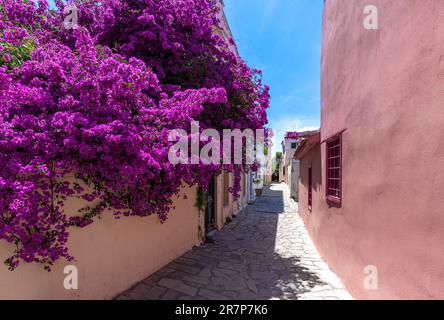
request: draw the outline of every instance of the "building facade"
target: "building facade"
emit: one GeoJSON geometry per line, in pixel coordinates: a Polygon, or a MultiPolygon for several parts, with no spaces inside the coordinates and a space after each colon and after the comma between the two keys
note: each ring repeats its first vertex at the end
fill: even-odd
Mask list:
{"type": "Polygon", "coordinates": [[[299,201],[299,188],[300,168],[300,164],[299,160],[295,159],[291,159],[289,168],[288,168],[290,176],[289,179],[290,196],[297,202],[299,201]]]}
{"type": "Polygon", "coordinates": [[[297,133],[287,133],[284,138],[281,144],[282,146],[282,162],[280,168],[280,181],[285,183],[290,186],[291,178],[291,167],[293,156],[298,144],[299,140],[297,133]]]}
{"type": "Polygon", "coordinates": [[[300,169],[300,164],[299,160],[294,157],[295,152],[300,144],[306,137],[311,135],[314,131],[305,131],[301,132],[291,132],[287,133],[282,144],[283,149],[283,153],[282,168],[279,169],[282,175],[281,181],[287,184],[290,190],[290,196],[297,202],[299,202],[299,191],[300,169]]]}
{"type": "Polygon", "coordinates": [[[444,257],[441,245],[444,241],[444,129],[443,103],[444,99],[444,19],[444,2],[431,0],[418,1],[414,0],[394,1],[376,0],[372,2],[379,16],[379,28],[369,30],[362,24],[367,15],[362,12],[369,2],[363,0],[347,1],[326,0],[324,7],[322,51],[321,130],[317,137],[312,137],[298,148],[296,156],[301,162],[300,199],[300,212],[319,251],[337,274],[341,277],[354,297],[365,299],[444,299],[444,257]]]}
{"type": "MultiPolygon", "coordinates": [[[[210,186],[208,195],[210,201],[213,201],[213,207],[206,208],[205,224],[206,226],[204,236],[210,236],[216,231],[221,229],[233,216],[238,214],[248,203],[254,196],[254,185],[252,179],[252,172],[247,172],[242,174],[242,179],[241,184],[242,190],[240,195],[237,199],[228,191],[230,187],[232,187],[234,179],[234,174],[227,172],[223,172],[223,173],[215,177],[213,184],[210,186]],[[208,212],[209,208],[212,212],[208,212]]],[[[217,3],[220,9],[220,15],[219,17],[221,25],[220,33],[227,41],[232,38],[233,38],[231,30],[224,12],[224,4],[223,0],[218,0],[217,3]]],[[[238,52],[236,46],[232,45],[230,47],[231,51],[238,55],[238,52]]]]}

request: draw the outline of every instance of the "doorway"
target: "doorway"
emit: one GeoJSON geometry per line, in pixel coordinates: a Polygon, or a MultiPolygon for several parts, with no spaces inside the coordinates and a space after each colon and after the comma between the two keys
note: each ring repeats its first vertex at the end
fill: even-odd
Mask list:
{"type": "Polygon", "coordinates": [[[209,184],[206,197],[207,197],[206,202],[207,204],[205,210],[205,234],[207,235],[213,231],[215,230],[216,215],[215,214],[215,178],[213,178],[209,184]]]}

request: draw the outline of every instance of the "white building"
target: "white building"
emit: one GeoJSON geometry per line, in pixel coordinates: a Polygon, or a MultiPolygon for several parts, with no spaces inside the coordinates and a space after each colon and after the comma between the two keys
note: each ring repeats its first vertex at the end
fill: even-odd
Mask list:
{"type": "Polygon", "coordinates": [[[282,160],[280,168],[280,181],[285,183],[290,186],[291,169],[290,167],[292,163],[293,156],[299,143],[298,133],[294,132],[288,132],[285,136],[281,144],[282,144],[283,153],[282,160]]]}
{"type": "Polygon", "coordinates": [[[280,181],[286,183],[289,187],[291,193],[291,197],[296,201],[299,201],[299,186],[300,168],[300,164],[299,160],[294,160],[294,154],[297,148],[304,137],[308,136],[313,133],[313,131],[299,132],[288,132],[285,136],[282,142],[283,156],[280,168],[280,181]]]}

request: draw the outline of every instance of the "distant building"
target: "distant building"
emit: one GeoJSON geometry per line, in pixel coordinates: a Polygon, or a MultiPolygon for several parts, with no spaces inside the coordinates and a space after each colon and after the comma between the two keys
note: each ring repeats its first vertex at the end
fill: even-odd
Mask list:
{"type": "Polygon", "coordinates": [[[282,142],[283,156],[280,171],[280,181],[286,183],[289,187],[291,196],[295,201],[299,202],[299,160],[294,158],[294,154],[302,139],[308,135],[312,134],[312,131],[306,131],[304,132],[288,132],[285,136],[282,142]]]}
{"type": "Polygon", "coordinates": [[[299,139],[298,140],[298,135],[295,131],[294,133],[287,133],[284,138],[285,139],[281,142],[282,148],[282,154],[283,154],[281,167],[280,168],[280,181],[285,183],[289,185],[291,171],[289,170],[292,160],[294,152],[297,147],[299,139]]]}

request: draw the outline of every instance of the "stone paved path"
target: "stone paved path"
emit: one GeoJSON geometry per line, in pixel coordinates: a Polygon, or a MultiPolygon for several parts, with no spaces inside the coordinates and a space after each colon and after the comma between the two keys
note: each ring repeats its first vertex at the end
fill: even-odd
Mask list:
{"type": "Polygon", "coordinates": [[[222,300],[227,299],[247,300],[266,299],[351,299],[350,295],[335,274],[329,270],[328,265],[321,259],[308,234],[304,224],[297,214],[297,204],[289,199],[287,187],[283,184],[276,184],[264,190],[264,195],[246,209],[214,236],[215,243],[195,248],[152,275],[131,289],[121,294],[117,299],[165,299],[169,300],[200,299],[222,300]]]}

